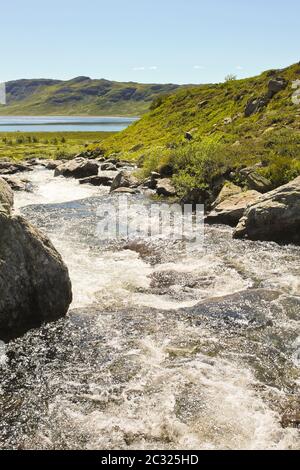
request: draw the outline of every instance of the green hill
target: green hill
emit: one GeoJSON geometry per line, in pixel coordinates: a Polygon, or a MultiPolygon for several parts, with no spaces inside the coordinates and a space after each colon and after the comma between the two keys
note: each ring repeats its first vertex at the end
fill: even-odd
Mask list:
{"type": "Polygon", "coordinates": [[[11,81],[6,83],[7,105],[0,105],[0,115],[102,115],[135,116],[140,115],[148,111],[153,100],[160,95],[172,92],[177,89],[179,85],[167,84],[140,84],[132,82],[123,83],[105,80],[93,80],[87,77],[78,77],[68,81],[42,79],[22,80],[11,81]]]}
{"type": "Polygon", "coordinates": [[[242,80],[232,80],[219,84],[181,89],[170,95],[156,99],[151,106],[151,111],[124,131],[106,140],[102,146],[106,153],[125,153],[127,158],[138,160],[143,164],[145,174],[166,164],[172,166],[176,184],[183,193],[192,187],[209,186],[213,179],[235,168],[260,162],[262,167],[259,171],[271,180],[274,186],[287,181],[300,173],[300,63],[282,70],[270,70],[256,77],[242,80]]]}

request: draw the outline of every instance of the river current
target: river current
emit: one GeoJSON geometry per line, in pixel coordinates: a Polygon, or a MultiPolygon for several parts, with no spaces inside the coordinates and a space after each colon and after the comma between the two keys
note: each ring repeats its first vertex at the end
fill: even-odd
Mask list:
{"type": "MultiPolygon", "coordinates": [[[[5,358],[0,365],[0,449],[300,449],[299,429],[284,426],[284,415],[299,411],[300,320],[300,247],[232,240],[232,229],[224,226],[206,227],[204,244],[175,242],[167,239],[110,240],[104,244],[96,237],[97,209],[103,204],[116,201],[117,195],[109,195],[108,189],[82,185],[76,181],[53,177],[53,172],[38,169],[26,175],[34,185],[31,193],[15,193],[15,208],[48,235],[62,256],[69,269],[73,287],[74,301],[66,318],[32,331],[7,345],[5,358]]],[[[130,197],[141,205],[150,201],[139,195],[130,197]]]]}

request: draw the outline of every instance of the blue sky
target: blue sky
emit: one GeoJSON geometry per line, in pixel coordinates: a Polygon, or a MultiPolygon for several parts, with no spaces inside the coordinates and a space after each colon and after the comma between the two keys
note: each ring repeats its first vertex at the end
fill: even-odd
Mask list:
{"type": "Polygon", "coordinates": [[[229,72],[241,77],[250,76],[270,68],[284,67],[300,60],[300,0],[294,0],[146,0],[52,0],[47,2],[34,0],[13,0],[0,3],[0,49],[1,57],[0,82],[20,78],[55,78],[66,79],[80,75],[124,81],[192,83],[221,82],[229,72]]]}

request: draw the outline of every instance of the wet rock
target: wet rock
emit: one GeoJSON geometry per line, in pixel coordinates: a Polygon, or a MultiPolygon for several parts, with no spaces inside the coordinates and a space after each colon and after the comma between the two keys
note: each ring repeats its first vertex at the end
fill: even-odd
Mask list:
{"type": "Polygon", "coordinates": [[[116,194],[135,194],[139,193],[139,190],[137,189],[131,188],[121,187],[116,189],[111,193],[116,194]]]}
{"type": "Polygon", "coordinates": [[[28,164],[15,163],[6,161],[0,161],[0,172],[2,175],[6,175],[15,174],[19,172],[29,171],[33,171],[32,170],[28,164]]]}
{"type": "Polygon", "coordinates": [[[25,332],[46,322],[55,320],[65,315],[72,300],[71,285],[67,269],[58,253],[49,240],[30,224],[21,217],[12,217],[0,212],[0,339],[5,340],[13,338],[25,332]]]}
{"type": "Polygon", "coordinates": [[[79,181],[80,184],[90,184],[94,186],[111,186],[112,183],[114,178],[113,176],[101,175],[100,174],[96,176],[93,176],[81,179],[79,181]]]}
{"type": "Polygon", "coordinates": [[[60,160],[48,160],[45,162],[41,164],[46,167],[46,169],[50,170],[54,170],[59,166],[63,164],[64,163],[60,160]]]}
{"type": "Polygon", "coordinates": [[[6,181],[13,191],[28,191],[28,192],[32,191],[32,184],[26,179],[22,179],[12,176],[5,176],[2,178],[6,181]]]}
{"type": "Polygon", "coordinates": [[[74,177],[73,178],[80,179],[91,176],[98,175],[99,167],[97,163],[83,158],[76,158],[59,166],[55,169],[54,176],[74,177]]]}
{"type": "Polygon", "coordinates": [[[131,172],[124,170],[117,174],[112,183],[111,190],[111,192],[116,190],[117,189],[122,187],[125,188],[136,188],[139,184],[139,182],[137,178],[133,176],[131,172]]]}
{"type": "Polygon", "coordinates": [[[176,195],[176,191],[170,179],[165,178],[163,179],[158,180],[157,185],[156,191],[159,196],[171,197],[176,195]]]}
{"type": "Polygon", "coordinates": [[[0,177],[0,213],[10,214],[12,210],[13,206],[14,198],[13,192],[11,188],[8,184],[4,179],[0,177]]]}
{"type": "Polygon", "coordinates": [[[101,170],[104,171],[116,171],[117,169],[116,165],[112,163],[107,162],[101,165],[101,170]]]}
{"type": "Polygon", "coordinates": [[[234,238],[246,238],[254,240],[260,240],[273,241],[287,243],[300,243],[300,176],[293,180],[293,181],[270,192],[264,195],[247,209],[243,217],[240,221],[234,233],[234,238]]]}
{"type": "Polygon", "coordinates": [[[212,224],[224,224],[229,225],[235,227],[243,215],[246,209],[249,205],[253,204],[258,201],[261,196],[261,194],[256,191],[248,191],[235,194],[224,200],[221,203],[214,207],[214,211],[210,212],[206,219],[206,222],[212,224]]]}
{"type": "Polygon", "coordinates": [[[251,289],[220,297],[212,298],[201,302],[194,307],[186,309],[185,310],[190,312],[195,316],[199,317],[201,316],[216,320],[216,321],[221,323],[225,321],[227,323],[239,324],[244,328],[247,326],[261,325],[262,326],[269,327],[269,320],[268,315],[270,303],[276,300],[280,297],[280,292],[266,289],[251,289]]]}

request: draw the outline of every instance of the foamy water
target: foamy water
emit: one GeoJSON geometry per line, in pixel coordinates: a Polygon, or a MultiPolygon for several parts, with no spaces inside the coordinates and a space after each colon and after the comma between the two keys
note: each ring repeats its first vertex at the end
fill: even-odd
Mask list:
{"type": "MultiPolygon", "coordinates": [[[[95,235],[97,207],[109,198],[106,189],[81,186],[74,180],[53,177],[51,172],[39,170],[28,175],[35,187],[34,193],[16,193],[16,207],[48,234],[68,265],[73,286],[74,299],[69,319],[29,334],[9,346],[17,357],[14,368],[27,367],[24,355],[34,364],[22,377],[18,386],[25,404],[15,421],[15,438],[2,437],[2,447],[20,446],[25,448],[150,449],[299,449],[299,435],[296,429],[282,427],[280,421],[286,407],[299,396],[299,333],[300,297],[299,247],[283,247],[270,243],[233,241],[228,227],[208,227],[204,245],[171,243],[166,240],[140,240],[136,243],[115,243],[101,244],[95,235]],[[249,289],[260,289],[263,300],[248,297],[243,293],[249,289]],[[198,308],[197,304],[216,297],[215,307],[198,308]],[[224,296],[233,294],[232,300],[222,307],[224,296]],[[25,416],[29,423],[28,429],[19,423],[25,416]],[[272,299],[267,300],[270,291],[278,292],[272,299]]],[[[6,389],[11,390],[8,378],[6,389]]]]}

